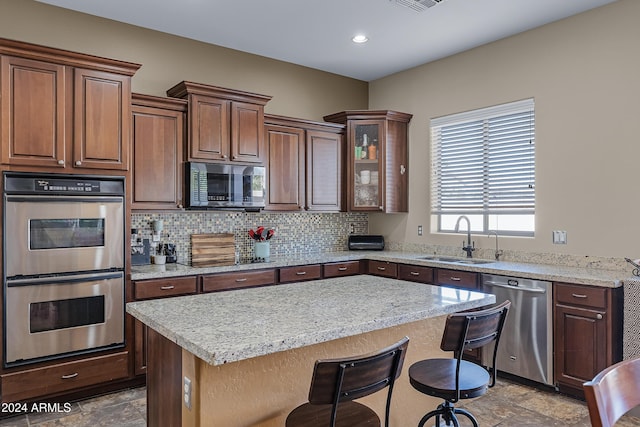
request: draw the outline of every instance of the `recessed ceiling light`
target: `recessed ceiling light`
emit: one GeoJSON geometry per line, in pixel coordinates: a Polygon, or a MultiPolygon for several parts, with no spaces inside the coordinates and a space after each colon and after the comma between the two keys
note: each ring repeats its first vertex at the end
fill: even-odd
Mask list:
{"type": "Polygon", "coordinates": [[[352,40],[355,43],[364,43],[368,41],[368,39],[365,35],[361,34],[360,34],[353,37],[352,40]]]}

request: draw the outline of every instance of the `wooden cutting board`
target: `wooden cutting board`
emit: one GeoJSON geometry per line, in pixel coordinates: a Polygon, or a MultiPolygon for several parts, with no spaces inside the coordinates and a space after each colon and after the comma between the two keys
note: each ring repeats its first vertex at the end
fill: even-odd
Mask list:
{"type": "Polygon", "coordinates": [[[230,233],[217,233],[213,234],[191,234],[192,260],[192,267],[205,267],[231,265],[235,264],[235,247],[234,234],[230,233]]]}

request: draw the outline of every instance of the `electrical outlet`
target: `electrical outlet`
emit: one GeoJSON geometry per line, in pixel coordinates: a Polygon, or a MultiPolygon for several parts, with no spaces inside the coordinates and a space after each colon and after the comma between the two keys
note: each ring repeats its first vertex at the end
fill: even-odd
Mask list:
{"type": "Polygon", "coordinates": [[[565,231],[557,230],[552,232],[553,242],[553,244],[566,244],[567,242],[567,232],[565,231]]]}
{"type": "Polygon", "coordinates": [[[192,405],[192,384],[191,380],[187,377],[185,375],[184,380],[184,402],[185,406],[189,409],[191,409],[192,405]]]}
{"type": "Polygon", "coordinates": [[[418,236],[422,236],[423,234],[423,227],[422,225],[418,225],[418,236]]]}

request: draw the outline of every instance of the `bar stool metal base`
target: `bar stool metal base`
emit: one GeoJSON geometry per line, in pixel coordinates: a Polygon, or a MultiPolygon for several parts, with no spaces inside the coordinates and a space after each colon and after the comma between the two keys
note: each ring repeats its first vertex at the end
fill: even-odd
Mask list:
{"type": "Polygon", "coordinates": [[[426,422],[431,418],[436,417],[436,427],[440,427],[440,418],[442,418],[446,426],[452,425],[455,427],[459,427],[459,423],[455,414],[459,414],[468,418],[472,423],[474,427],[479,427],[478,423],[474,416],[469,412],[460,408],[455,408],[451,402],[445,401],[437,407],[437,409],[429,412],[419,421],[418,427],[424,427],[426,422]]]}

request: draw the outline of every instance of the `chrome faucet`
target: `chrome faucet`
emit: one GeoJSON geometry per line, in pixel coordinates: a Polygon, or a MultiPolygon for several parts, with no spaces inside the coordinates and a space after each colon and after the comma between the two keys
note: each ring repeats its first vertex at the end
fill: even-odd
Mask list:
{"type": "Polygon", "coordinates": [[[493,234],[495,234],[496,238],[496,246],[494,254],[496,262],[497,261],[499,261],[500,256],[504,255],[503,254],[503,250],[499,249],[498,244],[498,235],[497,231],[491,231],[488,233],[488,237],[489,237],[493,234]]]}
{"type": "Polygon", "coordinates": [[[456,223],[455,228],[455,232],[459,231],[460,220],[465,219],[468,227],[467,234],[467,245],[465,246],[463,240],[463,245],[462,249],[467,253],[467,258],[472,258],[472,253],[475,249],[475,242],[471,243],[471,228],[470,221],[467,216],[463,216],[465,215],[459,217],[456,223]]]}

